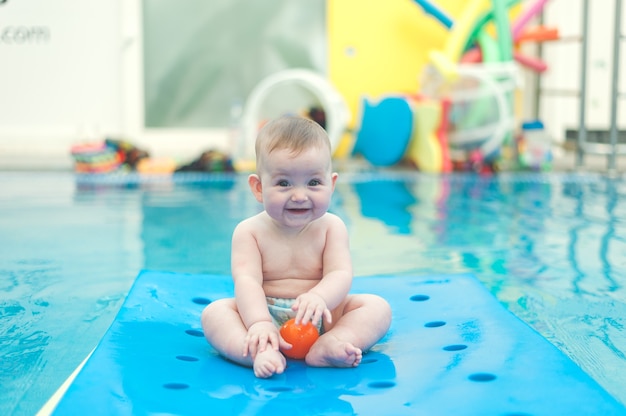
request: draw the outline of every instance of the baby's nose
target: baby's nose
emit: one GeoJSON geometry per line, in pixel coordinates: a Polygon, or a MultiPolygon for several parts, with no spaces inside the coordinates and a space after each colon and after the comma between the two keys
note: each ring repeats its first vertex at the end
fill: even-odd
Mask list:
{"type": "Polygon", "coordinates": [[[304,190],[300,188],[296,188],[293,192],[291,198],[292,201],[297,202],[302,201],[306,201],[308,198],[305,191],[304,190]]]}

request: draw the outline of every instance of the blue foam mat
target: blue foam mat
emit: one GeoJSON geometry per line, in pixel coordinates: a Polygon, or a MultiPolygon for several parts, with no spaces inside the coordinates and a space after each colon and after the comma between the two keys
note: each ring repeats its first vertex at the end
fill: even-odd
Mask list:
{"type": "Polygon", "coordinates": [[[286,372],[268,379],[257,379],[251,370],[222,359],[205,341],[199,323],[200,313],[208,301],[233,295],[231,277],[219,275],[190,275],[149,271],[141,271],[115,320],[56,408],[55,415],[89,414],[116,415],[128,414],[311,415],[588,415],[626,415],[626,409],[560,351],[508,311],[472,275],[408,276],[383,276],[355,278],[352,292],[377,293],[389,300],[393,310],[393,323],[387,336],[368,353],[359,367],[350,369],[310,368],[300,361],[289,360],[286,372]]]}

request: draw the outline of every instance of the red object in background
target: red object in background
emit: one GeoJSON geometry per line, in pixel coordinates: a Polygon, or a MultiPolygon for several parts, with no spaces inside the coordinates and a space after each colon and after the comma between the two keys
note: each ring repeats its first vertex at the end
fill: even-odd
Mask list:
{"type": "Polygon", "coordinates": [[[295,323],[295,319],[290,319],[281,326],[280,333],[285,341],[292,345],[292,349],[287,349],[281,350],[284,355],[290,358],[297,359],[304,359],[311,347],[319,337],[318,329],[311,323],[296,325],[295,323]]]}
{"type": "Polygon", "coordinates": [[[437,130],[436,134],[440,144],[442,152],[442,173],[449,173],[453,171],[453,167],[452,163],[450,159],[449,150],[449,145],[447,135],[447,133],[450,127],[449,124],[449,114],[451,105],[451,101],[448,99],[443,99],[441,102],[442,109],[439,128],[437,130]]]}
{"type": "Polygon", "coordinates": [[[531,28],[525,30],[515,39],[515,43],[530,42],[538,42],[553,41],[558,40],[560,36],[558,28],[542,26],[537,27],[531,28]]]}

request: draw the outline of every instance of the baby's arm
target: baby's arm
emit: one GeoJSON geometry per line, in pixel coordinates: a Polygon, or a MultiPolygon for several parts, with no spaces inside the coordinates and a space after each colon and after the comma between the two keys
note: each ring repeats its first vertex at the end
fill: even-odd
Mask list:
{"type": "Polygon", "coordinates": [[[231,268],[235,286],[235,297],[238,310],[243,323],[248,331],[243,347],[243,356],[250,356],[254,358],[258,352],[262,352],[269,346],[275,350],[279,349],[281,339],[278,330],[273,323],[268,310],[264,291],[262,285],[263,281],[261,259],[257,244],[251,229],[251,220],[246,220],[236,227],[232,237],[231,268]]]}
{"type": "Polygon", "coordinates": [[[350,290],[353,276],[348,234],[346,226],[340,218],[332,214],[326,214],[325,220],[327,221],[326,242],[322,256],[322,278],[319,283],[308,292],[303,294],[298,297],[293,307],[297,312],[296,323],[312,321],[315,326],[323,316],[329,323],[331,319],[331,311],[341,304],[350,290]]]}

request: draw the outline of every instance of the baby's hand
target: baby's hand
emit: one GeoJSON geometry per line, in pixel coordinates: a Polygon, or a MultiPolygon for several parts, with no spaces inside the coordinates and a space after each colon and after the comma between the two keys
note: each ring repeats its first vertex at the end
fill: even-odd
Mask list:
{"type": "Polygon", "coordinates": [[[293,310],[296,311],[295,323],[297,324],[310,322],[316,327],[324,316],[329,324],[332,319],[331,313],[322,297],[314,293],[308,292],[297,297],[292,307],[293,310]]]}
{"type": "Polygon", "coordinates": [[[243,355],[245,357],[249,355],[254,359],[257,353],[265,351],[268,347],[278,350],[281,342],[278,329],[271,321],[261,321],[253,324],[248,328],[247,334],[244,340],[243,355]]]}

